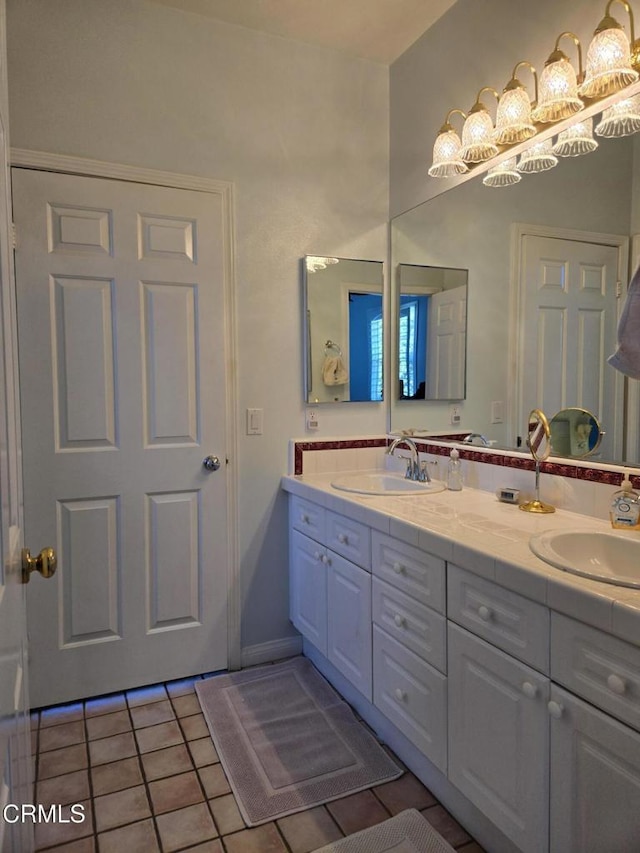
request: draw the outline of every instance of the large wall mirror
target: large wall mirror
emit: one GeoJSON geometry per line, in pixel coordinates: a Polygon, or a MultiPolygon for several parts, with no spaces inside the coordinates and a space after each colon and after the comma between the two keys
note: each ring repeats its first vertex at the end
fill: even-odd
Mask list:
{"type": "Polygon", "coordinates": [[[360,402],[383,401],[383,263],[379,261],[360,260],[308,255],[303,260],[304,311],[305,315],[305,375],[304,379],[305,401],[310,404],[344,402],[360,402]]]}
{"type": "Polygon", "coordinates": [[[399,263],[397,269],[397,304],[395,309],[397,318],[397,354],[398,400],[459,400],[465,398],[466,368],[466,315],[468,270],[399,263]]]}
{"type": "Polygon", "coordinates": [[[600,420],[604,434],[594,460],[640,464],[640,383],[626,378],[606,363],[616,347],[616,330],[630,276],[638,261],[637,235],[640,230],[640,137],[600,139],[598,150],[585,156],[560,158],[555,169],[525,176],[512,187],[486,188],[479,177],[473,177],[392,220],[392,376],[397,372],[404,270],[424,268],[468,269],[466,342],[467,358],[466,395],[456,404],[431,400],[409,400],[394,394],[391,403],[391,430],[427,431],[464,431],[482,434],[498,447],[523,449],[527,415],[534,407],[550,413],[576,406],[589,410],[600,420]]]}

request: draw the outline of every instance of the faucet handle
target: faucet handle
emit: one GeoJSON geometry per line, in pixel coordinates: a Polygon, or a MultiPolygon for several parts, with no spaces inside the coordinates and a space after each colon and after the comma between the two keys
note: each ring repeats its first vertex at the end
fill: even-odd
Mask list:
{"type": "Polygon", "coordinates": [[[405,479],[413,479],[414,464],[412,459],[407,458],[406,462],[405,479]]]}
{"type": "Polygon", "coordinates": [[[425,460],[420,462],[419,468],[418,475],[417,479],[421,482],[431,482],[431,478],[428,467],[429,463],[425,460]]]}

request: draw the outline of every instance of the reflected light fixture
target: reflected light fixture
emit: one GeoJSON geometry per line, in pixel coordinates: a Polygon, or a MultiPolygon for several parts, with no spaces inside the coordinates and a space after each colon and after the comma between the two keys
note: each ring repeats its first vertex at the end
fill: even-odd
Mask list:
{"type": "Polygon", "coordinates": [[[638,94],[620,101],[604,111],[601,120],[595,129],[596,135],[604,137],[621,137],[630,135],[640,131],[640,96],[638,94]]]}
{"type": "Polygon", "coordinates": [[[562,157],[574,157],[583,155],[596,150],[599,144],[593,137],[593,118],[590,117],[582,121],[578,122],[560,133],[555,144],[552,148],[553,153],[557,156],[562,157]]]}
{"type": "Polygon", "coordinates": [[[516,168],[519,172],[530,174],[549,170],[558,164],[558,160],[552,150],[552,139],[550,139],[535,143],[521,154],[519,161],[516,168]]]}
{"type": "Polygon", "coordinates": [[[325,269],[328,265],[338,264],[340,259],[331,257],[311,256],[306,256],[305,259],[306,268],[307,272],[312,273],[325,269]]]}
{"type": "Polygon", "coordinates": [[[539,81],[539,93],[538,104],[532,111],[532,117],[534,121],[545,123],[557,121],[568,118],[583,109],[584,105],[578,96],[578,81],[584,77],[582,66],[582,52],[579,39],[572,32],[563,32],[556,41],[554,50],[547,60],[539,81]],[[577,75],[573,66],[564,52],[559,49],[560,40],[566,37],[572,39],[577,48],[579,70],[577,75]]]}
{"type": "Polygon", "coordinates": [[[524,66],[529,68],[534,76],[535,92],[535,100],[538,96],[538,82],[536,70],[528,61],[521,61],[515,66],[511,78],[499,99],[494,136],[494,141],[501,145],[509,145],[523,142],[536,134],[536,129],[532,122],[532,105],[526,89],[516,76],[518,69],[524,66]]]}
{"type": "Polygon", "coordinates": [[[460,156],[460,151],[462,144],[459,136],[450,123],[449,118],[456,113],[461,114],[466,121],[467,115],[459,109],[453,109],[448,112],[444,123],[440,129],[434,144],[432,164],[428,171],[430,177],[452,177],[466,173],[469,169],[460,156]]]}
{"type": "Polygon", "coordinates": [[[490,187],[501,187],[510,186],[517,183],[521,180],[521,175],[516,169],[516,157],[512,157],[491,168],[483,178],[483,185],[490,187]]]}
{"type": "Polygon", "coordinates": [[[475,163],[483,162],[497,155],[499,150],[493,140],[494,126],[490,115],[486,107],[480,100],[481,95],[486,91],[492,93],[498,102],[499,96],[496,90],[486,85],[479,92],[475,102],[468,114],[463,126],[462,135],[462,146],[459,153],[460,158],[465,161],[475,163]]]}
{"type": "Polygon", "coordinates": [[[640,60],[640,43],[635,41],[633,12],[626,0],[609,0],[605,10],[605,15],[594,32],[594,36],[589,46],[587,54],[585,79],[579,88],[579,95],[589,98],[601,98],[614,93],[636,81],[639,77],[637,68],[640,60]],[[610,8],[614,2],[620,2],[628,13],[630,21],[631,44],[621,24],[610,15],[610,8]]]}

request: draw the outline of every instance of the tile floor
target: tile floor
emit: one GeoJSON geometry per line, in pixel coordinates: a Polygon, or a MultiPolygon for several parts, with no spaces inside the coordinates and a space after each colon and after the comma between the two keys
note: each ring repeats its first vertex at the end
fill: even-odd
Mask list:
{"type": "Polygon", "coordinates": [[[193,678],[32,712],[32,732],[37,802],[43,805],[84,803],[87,819],[82,823],[49,823],[36,826],[36,849],[62,853],[165,853],[187,850],[197,853],[305,853],[384,820],[406,808],[417,808],[459,853],[485,853],[410,771],[396,780],[255,828],[246,828],[210,738],[193,686],[193,678]]]}

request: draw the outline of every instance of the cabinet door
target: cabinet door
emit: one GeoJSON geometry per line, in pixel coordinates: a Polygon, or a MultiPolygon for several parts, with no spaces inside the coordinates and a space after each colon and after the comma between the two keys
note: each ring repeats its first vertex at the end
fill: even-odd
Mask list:
{"type": "Polygon", "coordinates": [[[328,572],[328,658],[370,702],[372,698],[372,647],[371,624],[371,577],[368,573],[332,552],[328,552],[329,563],[328,572]]]}
{"type": "Polygon", "coordinates": [[[328,558],[325,549],[316,542],[294,530],[290,537],[290,618],[295,627],[317,648],[326,656],[327,650],[327,572],[328,558]]]}
{"type": "Polygon", "coordinates": [[[551,818],[551,853],[636,853],[640,848],[640,735],[553,684],[551,692],[551,712],[551,818]]]}
{"type": "Polygon", "coordinates": [[[548,849],[548,705],[549,681],[539,673],[450,622],[448,628],[449,748],[448,776],[451,782],[471,800],[524,853],[541,853],[548,849]]]}

